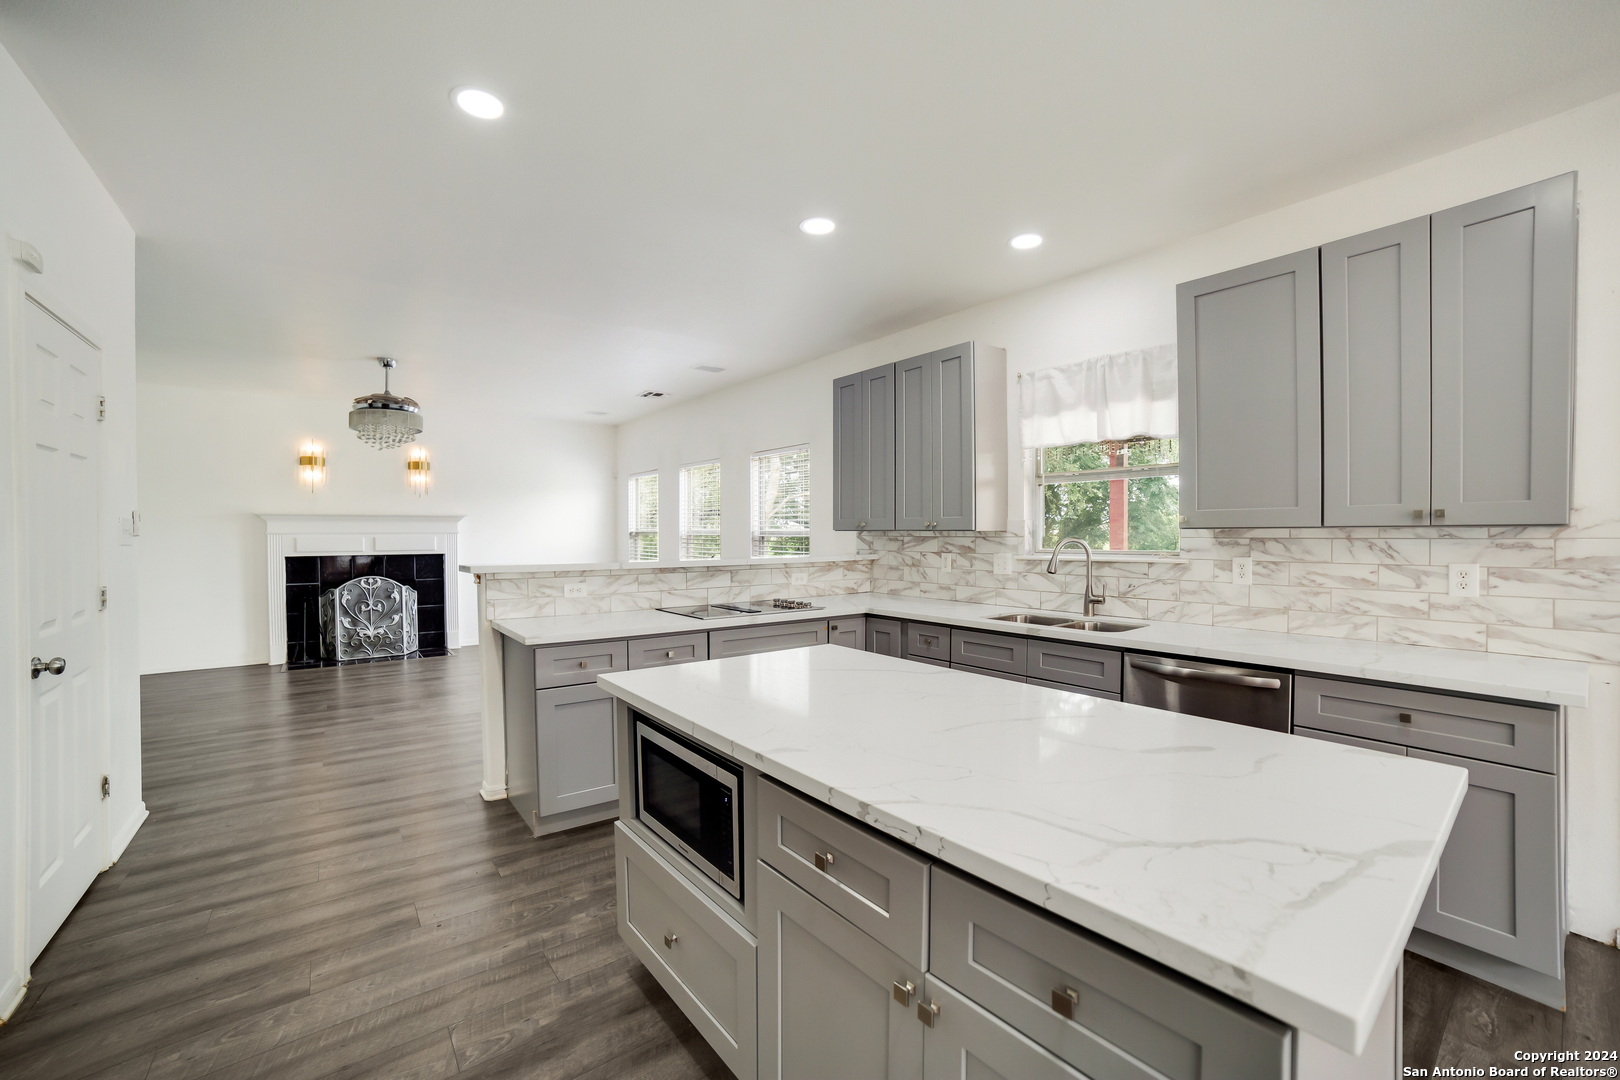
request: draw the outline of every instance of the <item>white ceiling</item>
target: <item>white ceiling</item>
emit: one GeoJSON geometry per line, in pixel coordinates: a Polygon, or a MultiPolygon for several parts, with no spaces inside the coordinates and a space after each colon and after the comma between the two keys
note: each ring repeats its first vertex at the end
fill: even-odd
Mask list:
{"type": "Polygon", "coordinates": [[[634,395],[656,387],[678,400],[1376,174],[1620,89],[1620,4],[1610,0],[590,0],[0,0],[0,35],[96,169],[138,232],[140,377],[163,382],[351,397],[377,385],[376,353],[400,357],[396,389],[424,401],[487,401],[547,417],[619,421],[654,407],[634,395]],[[502,121],[477,122],[450,105],[451,87],[488,87],[507,102],[502,121]],[[835,235],[806,238],[795,224],[810,214],[836,218],[835,235]],[[1044,248],[1015,253],[1006,240],[1024,230],[1046,235],[1044,248]]]}

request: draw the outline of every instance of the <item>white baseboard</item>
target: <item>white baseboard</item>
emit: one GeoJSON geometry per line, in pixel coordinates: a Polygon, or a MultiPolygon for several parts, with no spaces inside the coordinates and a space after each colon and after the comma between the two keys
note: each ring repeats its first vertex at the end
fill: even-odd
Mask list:
{"type": "Polygon", "coordinates": [[[486,787],[480,789],[480,795],[486,801],[492,802],[505,800],[508,796],[505,786],[498,788],[490,788],[486,787]]]}
{"type": "Polygon", "coordinates": [[[22,1001],[26,993],[28,982],[22,973],[13,972],[0,985],[0,1024],[4,1024],[10,1017],[22,1001]]]}
{"type": "Polygon", "coordinates": [[[138,809],[110,840],[109,844],[108,859],[109,865],[118,861],[137,832],[150,814],[143,800],[139,805],[138,809]]]}

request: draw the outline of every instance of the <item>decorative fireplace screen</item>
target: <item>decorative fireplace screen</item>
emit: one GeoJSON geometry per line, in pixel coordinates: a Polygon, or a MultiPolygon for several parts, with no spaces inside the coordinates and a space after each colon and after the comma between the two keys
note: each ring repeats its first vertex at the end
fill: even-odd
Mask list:
{"type": "Polygon", "coordinates": [[[340,662],[409,656],[419,650],[417,591],[391,579],[377,576],[361,576],[324,593],[319,600],[323,654],[326,659],[340,662]]]}

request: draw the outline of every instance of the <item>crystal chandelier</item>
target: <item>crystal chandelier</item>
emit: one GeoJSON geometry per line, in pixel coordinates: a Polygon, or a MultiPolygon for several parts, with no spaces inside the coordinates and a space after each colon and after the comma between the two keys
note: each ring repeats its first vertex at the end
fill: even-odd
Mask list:
{"type": "Polygon", "coordinates": [[[413,399],[394,395],[389,392],[389,373],[396,365],[396,361],[388,357],[378,357],[378,361],[385,373],[385,391],[356,398],[349,416],[349,425],[363,442],[379,450],[393,449],[413,441],[424,428],[420,408],[413,399]]]}

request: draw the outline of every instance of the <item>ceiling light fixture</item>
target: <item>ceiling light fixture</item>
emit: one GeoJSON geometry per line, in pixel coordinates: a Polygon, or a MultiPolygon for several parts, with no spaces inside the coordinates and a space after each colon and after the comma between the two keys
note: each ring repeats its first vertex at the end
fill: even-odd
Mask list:
{"type": "Polygon", "coordinates": [[[835,221],[825,217],[811,217],[800,221],[799,229],[806,234],[819,236],[832,233],[836,227],[835,221]]]}
{"type": "Polygon", "coordinates": [[[381,393],[367,395],[354,399],[353,408],[349,415],[349,426],[362,441],[378,450],[393,449],[413,441],[424,428],[419,404],[410,398],[393,395],[389,392],[389,374],[396,365],[394,358],[378,357],[377,361],[383,367],[385,375],[385,390],[381,393]]]}
{"type": "Polygon", "coordinates": [[[500,99],[487,91],[475,87],[465,86],[452,90],[452,97],[457,106],[467,113],[477,118],[489,120],[501,117],[504,113],[504,105],[500,99]]]}
{"type": "Polygon", "coordinates": [[[1043,239],[1042,235],[1031,233],[1016,235],[1010,241],[1010,246],[1018,250],[1029,250],[1041,246],[1043,239]]]}
{"type": "Polygon", "coordinates": [[[709,373],[718,373],[722,372],[726,369],[719,366],[700,364],[694,365],[692,369],[709,373]]]}

